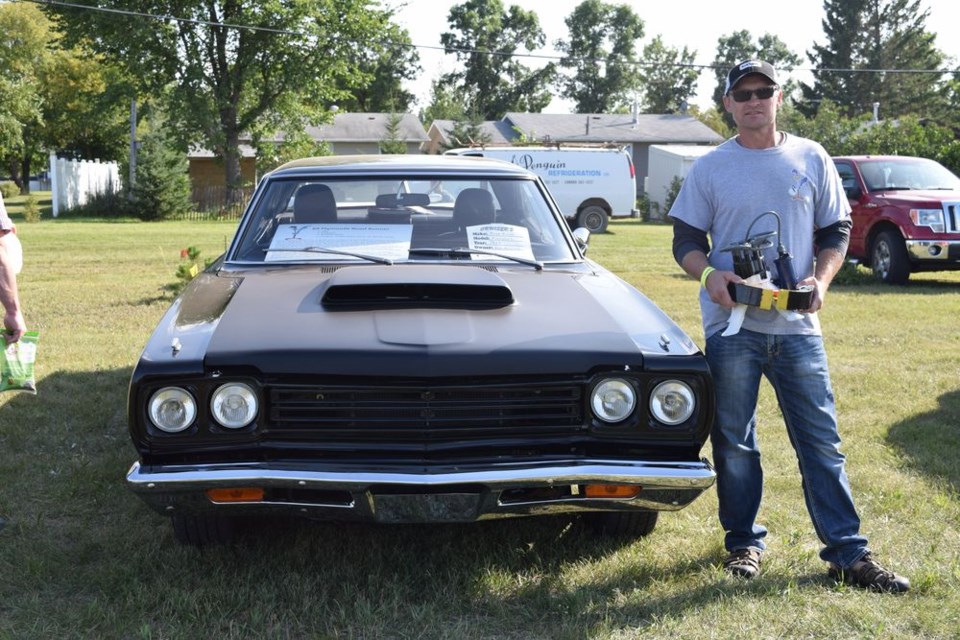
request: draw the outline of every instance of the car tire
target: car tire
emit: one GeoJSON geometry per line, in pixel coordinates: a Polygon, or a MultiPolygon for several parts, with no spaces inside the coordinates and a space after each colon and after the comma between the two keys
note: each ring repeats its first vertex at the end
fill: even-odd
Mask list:
{"type": "Polygon", "coordinates": [[[601,207],[597,205],[589,205],[580,211],[577,216],[577,226],[588,229],[591,233],[602,233],[606,231],[609,219],[606,211],[601,207]]]}
{"type": "Polygon", "coordinates": [[[600,535],[615,537],[626,537],[637,538],[646,536],[653,531],[657,522],[659,513],[655,511],[627,511],[623,512],[607,512],[586,514],[586,518],[595,532],[600,535]]]}
{"type": "Polygon", "coordinates": [[[871,265],[874,276],[885,284],[903,284],[908,281],[910,274],[910,263],[903,238],[897,232],[888,230],[879,233],[873,243],[871,253],[871,265]]]}
{"type": "Polygon", "coordinates": [[[201,547],[224,544],[232,540],[235,530],[233,518],[217,516],[191,515],[176,515],[171,518],[175,538],[180,544],[197,547],[201,547]]]}

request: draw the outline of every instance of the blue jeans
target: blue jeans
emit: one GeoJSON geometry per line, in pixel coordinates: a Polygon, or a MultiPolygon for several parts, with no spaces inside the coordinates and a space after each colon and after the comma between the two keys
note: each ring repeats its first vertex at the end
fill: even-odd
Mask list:
{"type": "Polygon", "coordinates": [[[768,379],[775,391],[791,443],[797,455],[806,505],[818,537],[825,546],[820,554],[822,559],[846,569],[868,552],[866,538],[859,534],[860,520],[856,512],[844,466],[845,456],[841,453],[834,400],[822,337],[803,335],[769,335],[741,329],[737,334],[723,338],[718,331],[706,340],[706,356],[716,385],[717,413],[711,436],[716,471],[720,522],[726,532],[725,545],[728,551],[748,547],[766,549],[763,539],[768,531],[756,522],[762,495],[763,470],[756,435],[756,409],[761,375],[768,379]]]}

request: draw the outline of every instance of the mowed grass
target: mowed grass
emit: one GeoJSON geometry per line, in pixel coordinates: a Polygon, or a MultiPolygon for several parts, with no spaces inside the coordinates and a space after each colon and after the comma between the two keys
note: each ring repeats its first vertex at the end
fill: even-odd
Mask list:
{"type": "MultiPolygon", "coordinates": [[[[124,475],[136,455],[126,433],[126,384],[142,346],[171,300],[163,287],[173,283],[181,249],[194,244],[209,258],[221,253],[235,226],[224,223],[104,223],[46,220],[19,224],[27,259],[20,288],[29,326],[41,331],[37,396],[9,393],[0,396],[0,513],[9,523],[0,533],[0,638],[748,638],[957,638],[960,625],[960,273],[917,274],[906,287],[879,286],[857,273],[831,290],[822,314],[852,486],[872,549],[883,562],[912,578],[914,591],[904,596],[874,594],[830,584],[803,501],[797,466],[768,386],[762,392],[759,419],[767,483],[761,518],[771,531],[763,575],[750,583],[727,578],[716,566],[724,554],[713,489],[683,511],[663,514],[650,537],[628,543],[596,539],[577,523],[563,518],[512,520],[457,526],[376,526],[276,521],[255,524],[231,546],[200,551],[175,545],[168,521],[151,511],[124,487],[124,475]]],[[[590,255],[646,293],[702,345],[696,283],[682,275],[670,254],[670,228],[620,220],[591,241],[590,255]]]]}

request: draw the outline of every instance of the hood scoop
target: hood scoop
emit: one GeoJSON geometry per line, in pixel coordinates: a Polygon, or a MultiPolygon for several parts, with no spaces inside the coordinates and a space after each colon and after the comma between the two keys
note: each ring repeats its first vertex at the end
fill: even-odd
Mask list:
{"type": "Polygon", "coordinates": [[[372,265],[341,268],[328,280],[320,302],[327,310],[340,311],[387,309],[495,309],[511,305],[514,301],[513,293],[505,281],[496,274],[477,267],[441,265],[372,265]]]}

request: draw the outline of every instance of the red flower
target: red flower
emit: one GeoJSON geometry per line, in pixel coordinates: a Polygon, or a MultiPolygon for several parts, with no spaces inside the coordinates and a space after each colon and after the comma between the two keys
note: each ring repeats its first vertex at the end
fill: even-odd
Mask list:
{"type": "Polygon", "coordinates": [[[181,249],[180,251],[180,255],[181,259],[186,259],[189,255],[189,250],[187,249],[181,249]]]}

